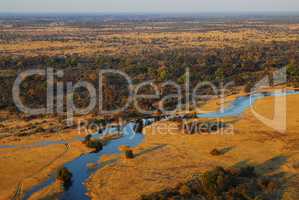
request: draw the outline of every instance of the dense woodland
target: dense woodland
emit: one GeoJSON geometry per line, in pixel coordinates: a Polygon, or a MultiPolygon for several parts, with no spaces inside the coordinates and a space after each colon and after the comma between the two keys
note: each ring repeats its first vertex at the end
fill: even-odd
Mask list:
{"type": "MultiPolygon", "coordinates": [[[[5,70],[19,72],[26,69],[51,67],[55,69],[61,69],[65,70],[65,74],[61,81],[65,82],[70,81],[76,82],[80,80],[86,80],[98,86],[98,78],[96,75],[100,69],[117,69],[126,72],[137,83],[147,80],[154,80],[158,83],[163,81],[172,80],[183,85],[185,81],[185,76],[186,68],[189,68],[191,77],[190,78],[192,87],[201,81],[211,81],[215,83],[234,81],[234,86],[239,86],[253,84],[264,76],[279,68],[286,66],[288,71],[288,81],[295,83],[299,81],[299,67],[298,69],[299,55],[297,52],[299,48],[299,42],[288,42],[286,43],[275,43],[262,46],[258,45],[252,45],[247,47],[236,49],[232,48],[203,50],[201,49],[180,49],[168,50],[164,52],[153,52],[149,51],[137,56],[107,55],[97,55],[94,57],[83,57],[76,55],[71,55],[55,57],[30,57],[0,56],[0,62],[1,70],[5,70]]],[[[43,77],[30,77],[23,83],[24,99],[33,106],[45,104],[46,84],[43,77]]],[[[105,95],[109,100],[109,102],[114,104],[121,103],[120,94],[125,101],[126,95],[124,91],[124,81],[116,77],[113,78],[109,77],[107,84],[107,90],[105,95]]],[[[1,108],[13,106],[11,98],[11,88],[16,76],[1,76],[1,108]]],[[[79,95],[77,100],[79,104],[84,104],[84,101],[88,101],[88,96],[84,96],[84,91],[78,91],[79,95]]]]}

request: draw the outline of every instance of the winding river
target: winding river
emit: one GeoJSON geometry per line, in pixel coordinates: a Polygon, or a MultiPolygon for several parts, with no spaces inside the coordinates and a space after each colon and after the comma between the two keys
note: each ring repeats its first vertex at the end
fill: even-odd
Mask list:
{"type": "MultiPolygon", "coordinates": [[[[100,164],[99,161],[102,155],[119,154],[119,146],[124,145],[134,147],[140,144],[144,138],[143,134],[134,132],[135,123],[129,123],[122,128],[122,137],[108,142],[101,151],[85,154],[68,163],[65,164],[65,166],[73,175],[72,180],[72,184],[60,197],[60,199],[71,199],[73,200],[78,199],[83,200],[87,200],[90,198],[86,194],[87,190],[84,184],[85,182],[90,176],[94,172],[105,165],[105,163],[100,164]],[[92,164],[93,168],[87,167],[92,164]]],[[[54,173],[49,179],[33,187],[25,193],[22,199],[29,199],[31,195],[52,184],[56,181],[56,177],[54,173]]],[[[143,124],[146,125],[150,124],[153,120],[149,119],[147,120],[143,120],[143,124]]],[[[112,132],[116,130],[114,128],[104,131],[106,132],[112,132]]],[[[95,137],[100,137],[100,134],[97,133],[92,136],[95,137]]]]}
{"type": "MultiPolygon", "coordinates": [[[[100,163],[98,162],[103,155],[116,154],[120,153],[118,148],[122,145],[126,145],[132,147],[139,145],[142,141],[144,137],[143,135],[134,132],[134,123],[129,123],[122,128],[122,136],[118,139],[113,140],[107,143],[100,152],[95,153],[91,153],[85,154],[68,163],[65,164],[65,167],[69,169],[73,175],[72,181],[73,180],[72,184],[62,195],[60,199],[69,199],[74,200],[78,199],[83,200],[88,200],[89,198],[86,194],[87,190],[84,184],[91,174],[105,165],[105,163],[100,163]],[[91,168],[87,166],[92,164],[96,167],[91,168]]],[[[231,116],[238,116],[244,112],[248,108],[255,103],[256,100],[261,99],[267,96],[282,96],[294,94],[299,94],[299,91],[288,90],[287,92],[263,93],[259,93],[249,96],[243,96],[238,98],[232,102],[230,106],[222,111],[208,113],[202,114],[198,114],[197,117],[204,118],[219,118],[231,116]]],[[[29,190],[24,193],[23,199],[29,199],[31,195],[50,185],[55,182],[55,173],[49,179],[33,187],[29,190]]],[[[53,144],[62,144],[66,143],[61,141],[55,142],[51,142],[41,142],[30,146],[43,146],[53,144]]],[[[151,120],[143,120],[144,125],[147,125],[153,121],[151,120]]],[[[14,148],[11,146],[0,146],[0,148],[14,148]]],[[[94,134],[93,137],[99,137],[99,134],[94,134]]]]}
{"type": "Polygon", "coordinates": [[[198,114],[197,117],[202,118],[215,118],[232,117],[241,115],[245,110],[249,108],[258,100],[266,97],[275,96],[283,96],[295,94],[299,94],[299,91],[292,90],[288,90],[285,92],[276,92],[268,93],[270,92],[251,94],[253,95],[247,96],[243,96],[239,97],[232,102],[231,105],[226,108],[222,111],[213,112],[201,114],[198,114]]]}

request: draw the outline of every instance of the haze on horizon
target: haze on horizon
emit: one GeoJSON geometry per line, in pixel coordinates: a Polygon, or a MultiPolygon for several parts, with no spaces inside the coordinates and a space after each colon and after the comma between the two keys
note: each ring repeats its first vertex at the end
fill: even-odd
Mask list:
{"type": "Polygon", "coordinates": [[[53,0],[0,0],[0,12],[264,12],[295,12],[299,11],[299,0],[108,0],[53,0]]]}

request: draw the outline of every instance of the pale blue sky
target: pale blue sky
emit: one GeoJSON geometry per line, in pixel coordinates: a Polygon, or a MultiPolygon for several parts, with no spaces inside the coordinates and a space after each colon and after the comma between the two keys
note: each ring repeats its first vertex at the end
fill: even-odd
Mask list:
{"type": "Polygon", "coordinates": [[[224,12],[235,11],[240,12],[245,11],[280,11],[284,12],[289,11],[299,11],[299,0],[0,0],[0,12],[224,12]]]}

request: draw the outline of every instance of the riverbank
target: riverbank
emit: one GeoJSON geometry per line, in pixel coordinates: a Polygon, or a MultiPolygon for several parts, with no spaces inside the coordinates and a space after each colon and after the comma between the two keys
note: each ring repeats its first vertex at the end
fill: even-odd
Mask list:
{"type": "MultiPolygon", "coordinates": [[[[27,190],[33,186],[45,180],[61,166],[85,153],[89,152],[91,150],[75,138],[81,136],[76,128],[69,128],[57,132],[47,133],[42,132],[23,137],[13,134],[11,134],[0,140],[0,153],[0,162],[3,163],[0,167],[0,199],[10,199],[14,197],[19,197],[27,190]]],[[[9,128],[12,130],[20,130],[33,125],[41,127],[45,130],[50,126],[54,129],[56,127],[58,131],[61,124],[57,118],[52,117],[40,119],[40,118],[29,120],[17,118],[14,116],[9,116],[6,121],[1,122],[6,129],[9,128]]],[[[92,116],[84,116],[79,119],[88,119],[92,116]]],[[[0,131],[5,131],[4,129],[0,131]]]]}
{"type": "MultiPolygon", "coordinates": [[[[286,175],[286,187],[282,199],[295,199],[298,195],[299,182],[295,175],[299,175],[299,138],[298,134],[299,122],[298,109],[299,95],[288,95],[287,100],[287,132],[282,134],[268,127],[255,118],[250,109],[246,110],[241,119],[236,117],[236,122],[233,124],[234,134],[213,135],[186,135],[182,134],[175,128],[178,124],[175,122],[159,122],[145,129],[146,136],[144,142],[133,151],[138,155],[132,160],[121,159],[117,162],[98,171],[89,179],[87,185],[91,199],[105,199],[109,200],[116,199],[121,200],[132,199],[138,199],[142,194],[146,194],[158,191],[167,187],[173,187],[178,183],[189,179],[192,174],[201,173],[220,165],[225,167],[229,167],[238,164],[244,164],[249,163],[258,166],[258,171],[275,173],[282,172],[286,175]],[[157,134],[157,126],[160,129],[165,126],[172,127],[171,132],[161,134],[157,134]],[[225,150],[224,154],[220,156],[213,156],[209,153],[215,148],[225,150]]],[[[273,116],[274,101],[274,97],[266,97],[255,102],[254,108],[257,112],[267,117],[273,116]]],[[[209,104],[209,108],[213,108],[213,104],[209,104]]]]}
{"type": "Polygon", "coordinates": [[[52,177],[46,180],[38,185],[36,185],[27,192],[24,199],[46,199],[50,198],[73,199],[89,199],[86,195],[87,191],[84,185],[85,181],[98,169],[102,167],[111,162],[110,160],[106,162],[98,162],[105,156],[119,153],[119,146],[124,145],[130,145],[135,146],[139,145],[144,138],[142,134],[137,134],[133,131],[134,123],[128,123],[122,130],[122,134],[116,133],[112,133],[108,135],[103,135],[102,137],[99,135],[94,135],[94,137],[98,137],[103,144],[102,150],[88,153],[76,158],[73,160],[64,164],[64,165],[72,174],[72,181],[70,185],[67,190],[63,191],[60,184],[56,179],[52,177]]]}
{"type": "Polygon", "coordinates": [[[33,186],[41,182],[46,179],[61,166],[65,163],[69,161],[74,159],[84,153],[91,151],[79,142],[75,142],[68,145],[61,144],[51,145],[44,147],[17,149],[7,151],[7,149],[1,151],[0,162],[5,164],[0,165],[0,186],[1,190],[0,194],[0,199],[9,199],[13,197],[20,188],[21,193],[29,189],[33,186]]]}

